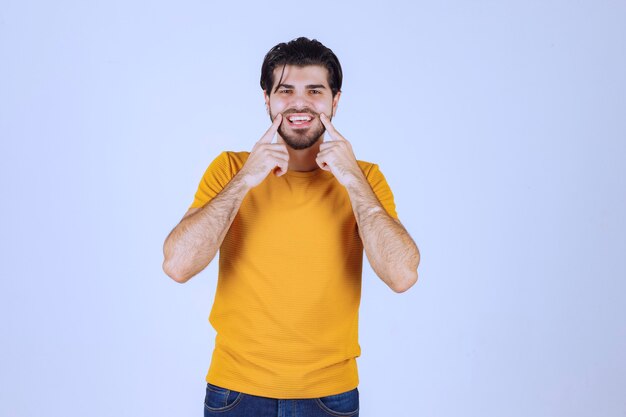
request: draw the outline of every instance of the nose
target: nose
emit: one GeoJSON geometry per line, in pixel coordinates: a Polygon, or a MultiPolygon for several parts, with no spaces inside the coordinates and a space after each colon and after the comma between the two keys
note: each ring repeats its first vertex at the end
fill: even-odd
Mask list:
{"type": "Polygon", "coordinates": [[[301,109],[313,109],[312,103],[309,98],[306,94],[306,92],[294,92],[291,98],[290,105],[289,107],[300,110],[301,109]]]}

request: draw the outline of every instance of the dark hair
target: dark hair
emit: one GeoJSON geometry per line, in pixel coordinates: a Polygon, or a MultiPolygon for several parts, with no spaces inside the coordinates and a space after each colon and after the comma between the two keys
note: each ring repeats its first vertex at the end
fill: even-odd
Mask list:
{"type": "Polygon", "coordinates": [[[311,40],[305,37],[300,37],[287,43],[281,43],[273,47],[266,55],[262,65],[260,83],[261,87],[269,96],[274,83],[274,69],[281,64],[283,67],[277,86],[281,83],[284,71],[286,65],[304,66],[313,65],[320,65],[324,67],[328,70],[328,81],[333,97],[341,91],[342,79],[342,71],[341,66],[337,57],[331,50],[315,39],[311,40]]]}

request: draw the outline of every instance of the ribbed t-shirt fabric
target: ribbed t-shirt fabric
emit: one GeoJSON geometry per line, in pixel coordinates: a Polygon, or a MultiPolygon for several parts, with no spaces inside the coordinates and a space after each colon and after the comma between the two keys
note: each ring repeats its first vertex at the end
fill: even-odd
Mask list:
{"type": "MultiPolygon", "coordinates": [[[[358,337],[358,315],[360,302],[363,248],[348,192],[330,172],[318,168],[308,172],[289,171],[279,178],[270,173],[262,182],[247,193],[220,247],[218,281],[209,321],[216,331],[215,345],[206,381],[225,388],[253,395],[282,399],[315,398],[345,392],[358,386],[359,380],[356,359],[361,353],[358,337]]],[[[191,208],[203,207],[222,190],[243,166],[250,152],[224,151],[211,162],[201,180],[191,208]]],[[[358,160],[358,164],[380,202],[390,216],[397,219],[393,195],[377,164],[358,160]]]]}

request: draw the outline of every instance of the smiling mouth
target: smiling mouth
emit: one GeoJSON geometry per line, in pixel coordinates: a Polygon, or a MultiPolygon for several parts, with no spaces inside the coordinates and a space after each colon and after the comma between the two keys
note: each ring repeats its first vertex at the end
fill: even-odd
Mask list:
{"type": "Polygon", "coordinates": [[[314,117],[308,114],[293,114],[293,115],[286,116],[290,126],[297,127],[306,127],[310,126],[314,118],[314,117]]]}

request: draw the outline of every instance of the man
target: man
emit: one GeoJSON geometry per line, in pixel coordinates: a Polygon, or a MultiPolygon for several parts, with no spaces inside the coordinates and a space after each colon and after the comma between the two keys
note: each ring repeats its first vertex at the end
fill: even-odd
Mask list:
{"type": "Polygon", "coordinates": [[[349,142],[332,125],[341,93],[342,71],[336,54],[316,40],[299,38],[290,42],[278,44],[266,54],[262,67],[261,84],[272,125],[249,152],[223,152],[208,166],[189,210],[164,243],[164,271],[177,282],[184,283],[206,267],[220,249],[219,273],[214,303],[209,319],[217,333],[211,364],[206,379],[205,416],[226,416],[329,415],[358,416],[358,377],[356,359],[361,354],[358,339],[358,310],[360,301],[363,248],[374,271],[394,292],[404,292],[416,282],[420,251],[398,219],[391,190],[377,165],[356,159],[349,142]],[[332,139],[324,142],[324,131],[332,139]]]}

